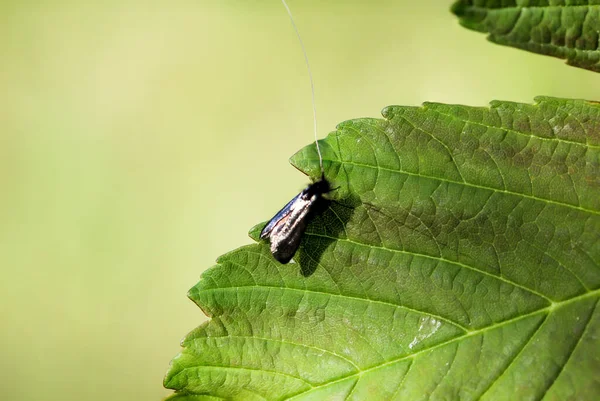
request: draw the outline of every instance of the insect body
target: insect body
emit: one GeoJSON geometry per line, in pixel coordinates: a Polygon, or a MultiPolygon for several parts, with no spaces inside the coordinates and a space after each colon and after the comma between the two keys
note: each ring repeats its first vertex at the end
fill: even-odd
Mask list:
{"type": "Polygon", "coordinates": [[[260,239],[269,239],[271,252],[276,260],[283,264],[288,263],[294,255],[299,247],[301,238],[311,217],[320,204],[325,199],[321,196],[331,191],[330,183],[322,176],[320,180],[310,185],[289,202],[269,221],[260,234],[260,239]]]}

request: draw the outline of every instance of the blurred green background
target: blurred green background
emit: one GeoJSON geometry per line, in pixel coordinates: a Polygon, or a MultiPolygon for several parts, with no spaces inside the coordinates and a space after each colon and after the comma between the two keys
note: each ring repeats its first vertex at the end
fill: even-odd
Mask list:
{"type": "MultiPolygon", "coordinates": [[[[288,157],[312,140],[310,89],[301,50],[280,1],[127,1],[4,1],[0,6],[0,218],[1,320],[0,363],[3,400],[158,400],[171,392],[162,389],[162,379],[183,335],[205,320],[200,310],[186,298],[186,292],[219,255],[250,242],[246,231],[256,223],[268,219],[306,184],[308,179],[288,164],[288,157]]],[[[561,61],[487,43],[484,36],[461,28],[448,10],[452,1],[342,1],[290,0],[311,61],[315,79],[321,138],[343,120],[364,116],[378,117],[380,109],[389,104],[418,105],[426,100],[484,106],[492,99],[532,102],[535,95],[600,99],[600,75],[568,67],[561,61]]]]}

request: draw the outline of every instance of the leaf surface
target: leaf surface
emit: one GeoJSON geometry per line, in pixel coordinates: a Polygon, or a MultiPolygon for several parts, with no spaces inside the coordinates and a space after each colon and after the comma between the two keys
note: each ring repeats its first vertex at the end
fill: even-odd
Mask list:
{"type": "MultiPolygon", "coordinates": [[[[420,107],[391,106],[383,110],[384,119],[360,119],[344,122],[321,143],[326,175],[335,189],[330,207],[310,223],[294,262],[283,266],[271,257],[267,243],[247,245],[219,258],[216,266],[206,271],[188,295],[212,319],[188,334],[165,379],[165,386],[177,390],[173,400],[345,400],[588,400],[600,398],[600,221],[600,104],[585,101],[538,98],[533,105],[494,101],[489,109],[430,103],[420,107]]],[[[311,144],[295,155],[291,162],[316,180],[320,174],[315,147],[311,144]]],[[[254,239],[262,226],[252,229],[254,239]]]]}
{"type": "Polygon", "coordinates": [[[488,39],[495,43],[514,47],[545,55],[566,59],[568,64],[598,72],[600,71],[600,2],[593,0],[557,0],[553,1],[543,0],[518,1],[513,0],[457,0],[451,9],[459,18],[460,23],[467,28],[481,32],[489,33],[488,39]]]}

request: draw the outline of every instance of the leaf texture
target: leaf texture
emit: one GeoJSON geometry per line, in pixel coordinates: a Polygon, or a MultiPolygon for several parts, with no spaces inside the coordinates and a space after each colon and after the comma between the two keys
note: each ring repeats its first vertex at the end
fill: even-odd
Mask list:
{"type": "Polygon", "coordinates": [[[514,47],[567,60],[568,64],[598,72],[600,71],[600,3],[596,0],[457,0],[451,9],[459,18],[460,23],[468,29],[489,33],[488,39],[495,43],[514,47]]]}
{"type": "MultiPolygon", "coordinates": [[[[282,266],[270,256],[268,244],[260,243],[242,247],[219,258],[216,266],[206,271],[188,296],[212,319],[188,334],[165,379],[165,386],[177,390],[172,400],[588,400],[600,398],[600,238],[600,105],[592,102],[539,97],[533,105],[494,101],[489,109],[431,103],[419,107],[390,106],[383,110],[384,119],[360,119],[344,122],[321,143],[327,177],[338,190],[331,192],[332,204],[309,225],[294,263],[282,266]]],[[[295,167],[318,179],[319,165],[314,145],[307,146],[291,159],[295,167]]],[[[255,239],[261,225],[252,230],[255,239]]]]}

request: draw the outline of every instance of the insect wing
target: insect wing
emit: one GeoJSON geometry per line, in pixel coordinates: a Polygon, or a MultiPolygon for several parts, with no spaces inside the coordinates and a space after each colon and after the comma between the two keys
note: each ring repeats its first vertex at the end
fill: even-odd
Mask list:
{"type": "Polygon", "coordinates": [[[301,238],[306,228],[312,212],[320,201],[324,193],[330,192],[330,186],[328,181],[323,178],[320,180],[310,185],[294,198],[271,219],[261,232],[260,238],[270,240],[270,249],[275,259],[284,264],[289,262],[299,247],[301,238]]]}
{"type": "Polygon", "coordinates": [[[267,239],[271,234],[274,228],[279,224],[283,224],[290,216],[292,212],[292,205],[303,195],[304,191],[297,195],[284,206],[266,225],[261,232],[260,237],[262,239],[267,239]]]}
{"type": "Polygon", "coordinates": [[[303,234],[307,226],[308,220],[308,216],[316,199],[316,196],[308,200],[301,196],[296,198],[294,203],[289,206],[290,212],[274,226],[269,236],[270,240],[270,249],[275,259],[284,264],[289,262],[296,252],[299,246],[303,234]]]}

